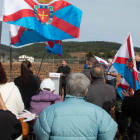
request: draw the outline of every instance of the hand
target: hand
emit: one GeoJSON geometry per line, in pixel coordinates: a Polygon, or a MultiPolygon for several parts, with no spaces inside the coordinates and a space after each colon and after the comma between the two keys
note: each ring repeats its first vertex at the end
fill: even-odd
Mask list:
{"type": "Polygon", "coordinates": [[[111,72],[108,72],[108,75],[111,75],[111,72]]]}
{"type": "Polygon", "coordinates": [[[63,75],[63,73],[59,74],[62,75],[63,75]]]}
{"type": "Polygon", "coordinates": [[[124,97],[129,96],[127,97],[132,97],[133,95],[133,93],[129,92],[124,91],[126,90],[122,90],[121,92],[123,96],[124,97]]]}

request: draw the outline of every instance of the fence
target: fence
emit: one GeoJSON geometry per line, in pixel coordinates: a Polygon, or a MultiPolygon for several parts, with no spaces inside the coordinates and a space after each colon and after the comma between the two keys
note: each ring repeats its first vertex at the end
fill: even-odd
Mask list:
{"type": "MultiPolygon", "coordinates": [[[[50,59],[50,58],[48,59],[44,59],[43,61],[39,75],[40,79],[42,80],[48,77],[49,77],[49,73],[52,72],[56,72],[58,68],[62,63],[62,60],[65,60],[63,59],[54,59],[56,58],[50,59]]],[[[71,72],[81,72],[83,70],[85,62],[86,59],[79,59],[71,58],[73,59],[64,59],[67,61],[68,66],[71,68],[71,72]]],[[[13,80],[20,75],[20,68],[21,62],[18,62],[18,60],[14,59],[12,65],[12,76],[13,80]]],[[[38,72],[42,59],[35,59],[35,61],[36,62],[32,63],[32,67],[34,75],[37,75],[38,73],[38,72]]],[[[10,80],[10,63],[8,62],[4,62],[3,65],[7,75],[8,79],[9,82],[10,80]]]]}

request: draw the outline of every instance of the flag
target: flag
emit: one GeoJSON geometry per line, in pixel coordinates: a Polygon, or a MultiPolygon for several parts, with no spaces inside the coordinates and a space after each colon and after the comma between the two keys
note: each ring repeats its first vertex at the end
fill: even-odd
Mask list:
{"type": "Polygon", "coordinates": [[[56,54],[62,57],[62,40],[58,40],[60,41],[47,41],[46,44],[47,53],[56,54]]]}
{"type": "Polygon", "coordinates": [[[82,14],[82,11],[76,7],[65,1],[61,0],[4,0],[3,12],[3,21],[12,24],[25,27],[25,28],[34,30],[36,31],[46,38],[50,40],[60,40],[74,38],[78,38],[79,36],[80,26],[82,14]]]}
{"type": "Polygon", "coordinates": [[[124,99],[122,95],[121,91],[124,90],[127,92],[130,92],[134,94],[134,91],[127,82],[124,78],[121,78],[118,85],[117,90],[118,93],[122,99],[124,99]]]}
{"type": "Polygon", "coordinates": [[[18,26],[10,24],[10,28],[11,40],[11,45],[13,45],[13,46],[18,48],[23,46],[24,45],[32,43],[40,42],[51,41],[49,40],[37,32],[31,29],[28,29],[21,26],[18,26]]]}
{"type": "Polygon", "coordinates": [[[135,59],[134,49],[132,39],[131,34],[130,34],[125,42],[120,48],[116,54],[113,61],[113,65],[116,69],[128,83],[134,90],[134,91],[138,89],[139,89],[139,81],[137,71],[135,59]]]}
{"type": "Polygon", "coordinates": [[[94,56],[99,63],[103,65],[105,69],[108,68],[109,63],[105,60],[101,58],[94,55],[94,56]]]}

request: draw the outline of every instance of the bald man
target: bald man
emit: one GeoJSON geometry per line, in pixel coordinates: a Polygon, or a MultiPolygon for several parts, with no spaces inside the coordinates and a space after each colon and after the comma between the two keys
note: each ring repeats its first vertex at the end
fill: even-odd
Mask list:
{"type": "Polygon", "coordinates": [[[115,88],[112,86],[103,82],[103,69],[100,64],[98,64],[94,66],[90,69],[90,79],[92,84],[88,87],[88,92],[86,96],[87,102],[89,102],[101,107],[102,108],[108,112],[110,114],[111,109],[115,104],[116,99],[115,88]]]}

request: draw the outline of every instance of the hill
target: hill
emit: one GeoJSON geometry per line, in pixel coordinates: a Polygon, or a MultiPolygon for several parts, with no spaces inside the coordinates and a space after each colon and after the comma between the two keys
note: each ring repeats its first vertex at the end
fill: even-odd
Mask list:
{"type": "MultiPolygon", "coordinates": [[[[116,51],[120,48],[121,44],[112,42],[97,41],[81,42],[64,42],[64,40],[62,44],[63,48],[63,54],[62,58],[70,58],[73,56],[69,54],[73,52],[77,52],[88,53],[86,52],[90,51],[102,52],[113,51],[111,50],[116,51]]],[[[12,54],[13,58],[19,58],[17,57],[24,54],[27,55],[32,56],[36,58],[41,58],[45,50],[45,44],[43,43],[36,43],[20,48],[12,48],[12,54]]],[[[0,44],[0,56],[5,56],[9,57],[9,47],[4,45],[0,44]]],[[[47,53],[45,57],[47,58],[51,57],[50,58],[54,57],[56,58],[60,58],[59,56],[50,54],[47,53]]],[[[136,47],[135,46],[135,51],[138,52],[140,52],[140,48],[136,47]]]]}

